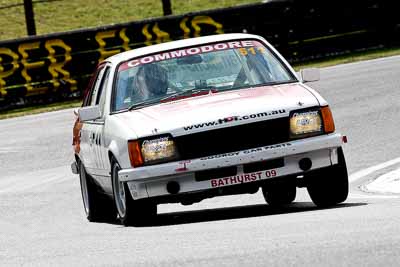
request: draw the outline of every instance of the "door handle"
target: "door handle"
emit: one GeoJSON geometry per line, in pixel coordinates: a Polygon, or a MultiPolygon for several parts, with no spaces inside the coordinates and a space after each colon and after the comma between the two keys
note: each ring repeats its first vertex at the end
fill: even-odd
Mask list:
{"type": "Polygon", "coordinates": [[[94,142],[95,140],[95,133],[91,133],[89,137],[90,143],[91,146],[94,142]]]}

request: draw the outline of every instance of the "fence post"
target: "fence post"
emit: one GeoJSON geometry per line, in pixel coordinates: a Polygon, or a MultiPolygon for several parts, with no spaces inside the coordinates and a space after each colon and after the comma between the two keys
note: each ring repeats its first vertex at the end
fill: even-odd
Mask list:
{"type": "Polygon", "coordinates": [[[29,35],[36,35],[36,29],[35,25],[33,7],[32,0],[24,0],[25,17],[26,21],[27,33],[29,35]]]}
{"type": "Polygon", "coordinates": [[[169,15],[173,14],[172,13],[171,2],[170,0],[162,0],[163,10],[163,14],[164,16],[169,15]]]}

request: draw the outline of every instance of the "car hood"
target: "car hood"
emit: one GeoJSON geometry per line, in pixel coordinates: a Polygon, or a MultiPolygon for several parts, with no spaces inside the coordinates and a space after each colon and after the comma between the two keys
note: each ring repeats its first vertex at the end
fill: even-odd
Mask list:
{"type": "Polygon", "coordinates": [[[315,95],[302,84],[298,83],[258,87],[215,93],[178,100],[155,105],[127,112],[116,114],[119,120],[133,131],[136,139],[137,138],[168,133],[177,136],[213,129],[226,127],[281,117],[289,116],[289,112],[295,109],[300,109],[320,105],[315,95]]]}

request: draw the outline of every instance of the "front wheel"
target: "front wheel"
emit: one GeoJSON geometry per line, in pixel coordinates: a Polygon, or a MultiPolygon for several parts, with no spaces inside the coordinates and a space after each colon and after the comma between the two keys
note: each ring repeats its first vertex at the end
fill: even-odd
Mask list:
{"type": "Polygon", "coordinates": [[[305,175],[307,185],[307,189],[310,196],[312,200],[317,206],[321,207],[325,207],[334,205],[343,202],[347,199],[349,189],[348,176],[346,164],[344,154],[341,147],[337,149],[338,157],[338,164],[328,167],[317,170],[305,175]]]}
{"type": "Polygon", "coordinates": [[[293,202],[296,196],[296,176],[288,176],[290,177],[281,178],[273,180],[270,184],[262,187],[263,196],[267,203],[271,206],[282,206],[287,205],[293,202]]]}
{"type": "Polygon", "coordinates": [[[127,184],[119,180],[118,172],[121,168],[117,162],[112,163],[112,183],[114,199],[115,203],[121,223],[125,226],[136,226],[144,224],[149,223],[153,217],[157,214],[157,206],[155,203],[151,203],[145,200],[134,200],[131,195],[127,184]]]}
{"type": "Polygon", "coordinates": [[[106,196],[98,191],[93,179],[86,171],[84,165],[80,160],[79,165],[79,171],[81,190],[83,202],[84,209],[87,219],[91,222],[113,222],[116,218],[116,212],[115,207],[111,199],[106,196]]]}

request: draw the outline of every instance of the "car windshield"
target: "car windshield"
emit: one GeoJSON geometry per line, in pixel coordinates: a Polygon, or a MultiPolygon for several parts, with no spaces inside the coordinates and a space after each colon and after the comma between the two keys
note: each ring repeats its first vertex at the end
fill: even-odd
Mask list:
{"type": "Polygon", "coordinates": [[[113,111],[117,111],[136,108],[182,97],[194,95],[200,92],[215,92],[267,85],[293,82],[297,80],[268,48],[258,41],[249,40],[224,42],[164,52],[133,59],[123,63],[119,66],[116,86],[114,92],[113,111]]]}

